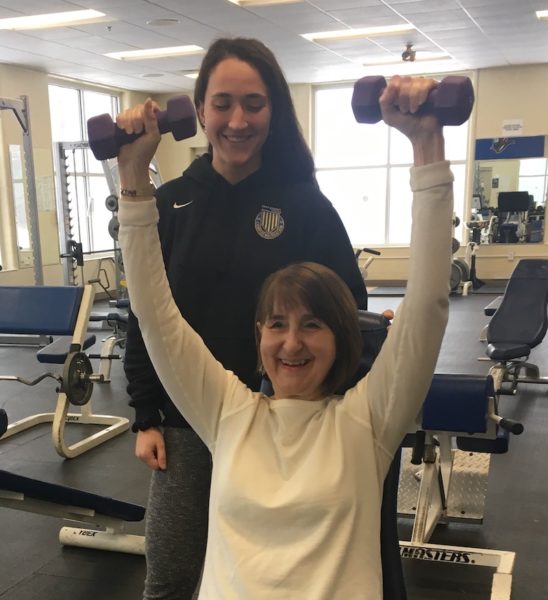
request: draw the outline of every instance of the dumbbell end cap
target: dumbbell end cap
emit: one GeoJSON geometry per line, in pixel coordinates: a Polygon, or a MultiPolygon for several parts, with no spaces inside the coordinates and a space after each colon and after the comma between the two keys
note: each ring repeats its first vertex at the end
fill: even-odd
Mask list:
{"type": "Polygon", "coordinates": [[[88,119],[87,125],[88,137],[90,148],[97,160],[104,160],[116,157],[118,153],[118,146],[116,142],[115,127],[114,123],[110,115],[106,113],[88,119]]]}
{"type": "Polygon", "coordinates": [[[169,99],[166,106],[166,110],[173,137],[177,141],[190,138],[196,135],[197,129],[195,108],[191,100],[188,96],[184,95],[169,99]]]}
{"type": "Polygon", "coordinates": [[[468,120],[473,109],[475,97],[471,80],[467,77],[461,76],[448,76],[443,79],[442,83],[436,90],[435,109],[437,117],[442,125],[455,126],[461,125],[468,120]]]}
{"type": "Polygon", "coordinates": [[[386,86],[386,79],[382,76],[366,76],[355,82],[354,86],[351,104],[354,115],[357,122],[362,123],[374,124],[380,121],[382,117],[381,111],[378,100],[383,91],[386,86]]]}

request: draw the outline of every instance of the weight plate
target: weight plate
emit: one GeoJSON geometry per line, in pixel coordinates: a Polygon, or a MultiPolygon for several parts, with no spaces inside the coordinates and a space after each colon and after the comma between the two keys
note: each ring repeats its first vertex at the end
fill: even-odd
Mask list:
{"type": "Polygon", "coordinates": [[[108,226],[108,230],[111,237],[116,241],[118,240],[119,222],[116,216],[113,216],[110,220],[108,226]]]}
{"type": "Polygon", "coordinates": [[[470,279],[470,269],[467,263],[464,259],[460,258],[454,258],[452,261],[458,265],[461,271],[463,281],[469,281],[470,279]]]}
{"type": "Polygon", "coordinates": [[[89,376],[93,373],[92,365],[87,355],[82,352],[72,352],[67,357],[63,371],[63,379],[61,387],[61,391],[65,393],[70,403],[79,406],[86,404],[89,400],[91,396],[93,388],[93,383],[89,380],[89,376]]]}
{"type": "Polygon", "coordinates": [[[118,197],[114,195],[110,195],[106,198],[105,203],[105,205],[108,210],[112,212],[114,212],[118,210],[118,197]]]}
{"type": "Polygon", "coordinates": [[[462,274],[461,268],[454,261],[451,265],[450,283],[450,287],[451,291],[455,291],[458,289],[459,285],[463,279],[462,274]]]}

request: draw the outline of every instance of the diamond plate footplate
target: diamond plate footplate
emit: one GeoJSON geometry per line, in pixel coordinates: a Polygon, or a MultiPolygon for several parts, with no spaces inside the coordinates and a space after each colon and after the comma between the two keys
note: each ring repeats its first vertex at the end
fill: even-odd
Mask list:
{"type": "MultiPolygon", "coordinates": [[[[486,453],[473,453],[453,449],[453,468],[449,492],[447,500],[448,504],[446,516],[443,520],[450,521],[462,521],[479,523],[483,521],[484,508],[487,491],[487,482],[490,460],[490,455],[486,453]]],[[[405,448],[402,454],[402,459],[398,495],[398,516],[414,518],[420,485],[420,480],[416,476],[422,467],[411,464],[411,449],[405,448]]]]}

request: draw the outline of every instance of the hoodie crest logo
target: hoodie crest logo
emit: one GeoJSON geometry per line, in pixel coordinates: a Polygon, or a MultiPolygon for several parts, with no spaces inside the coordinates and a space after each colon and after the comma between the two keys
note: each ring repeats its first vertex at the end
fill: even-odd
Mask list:
{"type": "Polygon", "coordinates": [[[284,230],[285,224],[284,220],[281,214],[281,209],[265,206],[263,205],[260,210],[255,219],[255,230],[259,236],[265,239],[274,239],[280,236],[284,230]]]}

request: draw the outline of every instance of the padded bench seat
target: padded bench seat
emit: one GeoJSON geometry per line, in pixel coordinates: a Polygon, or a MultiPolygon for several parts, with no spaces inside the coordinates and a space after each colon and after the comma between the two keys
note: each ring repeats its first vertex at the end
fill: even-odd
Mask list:
{"type": "Polygon", "coordinates": [[[66,486],[45,482],[16,474],[0,469],[0,489],[21,493],[28,497],[69,506],[76,506],[93,510],[99,514],[126,521],[143,521],[146,509],[142,506],[83,491],[66,486]]]}
{"type": "MultiPolygon", "coordinates": [[[[40,363],[57,364],[63,364],[70,350],[70,346],[72,342],[72,336],[62,336],[57,338],[51,343],[39,350],[36,355],[37,359],[40,363]]],[[[82,351],[90,347],[95,343],[96,339],[95,335],[91,334],[87,334],[84,340],[82,351]]]]}
{"type": "MultiPolygon", "coordinates": [[[[436,374],[433,378],[432,383],[424,403],[422,411],[421,428],[426,431],[455,433],[457,448],[464,451],[501,454],[508,451],[509,437],[508,432],[498,426],[496,430],[496,437],[483,437],[475,434],[486,434],[488,430],[488,406],[489,398],[495,395],[494,386],[492,377],[470,375],[436,374]]],[[[413,436],[407,436],[403,446],[412,446],[413,436]]]]}

